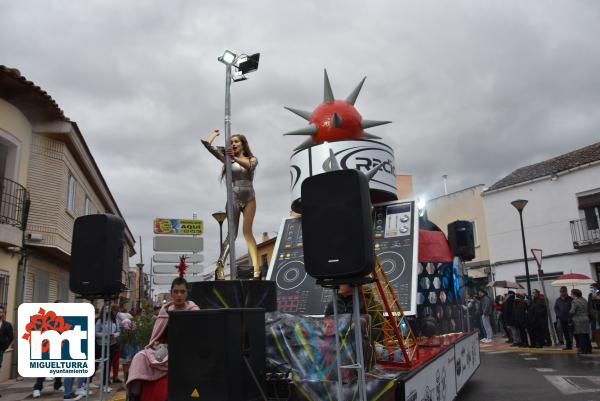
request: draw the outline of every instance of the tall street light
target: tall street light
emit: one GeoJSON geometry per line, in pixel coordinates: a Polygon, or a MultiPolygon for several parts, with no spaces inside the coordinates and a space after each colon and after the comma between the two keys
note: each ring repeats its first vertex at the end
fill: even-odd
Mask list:
{"type": "Polygon", "coordinates": [[[139,274],[138,281],[138,294],[137,309],[141,309],[141,302],[143,295],[143,270],[144,264],[140,262],[135,265],[138,267],[139,274]]]}
{"type": "MultiPolygon", "coordinates": [[[[232,81],[241,81],[246,79],[244,74],[254,71],[258,68],[259,53],[248,56],[244,54],[238,56],[232,52],[227,50],[217,59],[226,66],[225,99],[225,114],[224,118],[225,132],[225,148],[229,147],[230,141],[231,117],[230,115],[231,111],[230,86],[232,81]],[[232,68],[235,68],[235,74],[232,74],[232,68]]],[[[231,166],[232,158],[225,152],[225,172],[227,191],[227,205],[228,235],[230,254],[230,273],[231,279],[237,279],[237,273],[235,263],[235,246],[233,212],[232,177],[231,166]]]]}
{"type": "Polygon", "coordinates": [[[219,241],[220,247],[220,251],[222,254],[223,248],[222,226],[224,221],[227,217],[227,214],[224,212],[216,212],[212,214],[212,215],[218,223],[219,225],[220,243],[219,241]]]}
{"type": "Polygon", "coordinates": [[[528,201],[523,199],[519,199],[511,202],[512,206],[516,208],[519,213],[520,219],[523,249],[526,276],[528,297],[531,301],[531,288],[529,270],[527,256],[525,237],[522,213],[524,209],[528,202],[528,201]]]}

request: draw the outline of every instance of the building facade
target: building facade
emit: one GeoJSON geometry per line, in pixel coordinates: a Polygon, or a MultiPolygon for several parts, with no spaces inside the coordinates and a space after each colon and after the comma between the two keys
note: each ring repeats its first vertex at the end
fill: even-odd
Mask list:
{"type": "MultiPolygon", "coordinates": [[[[540,289],[540,284],[537,280],[537,266],[532,257],[531,248],[543,249],[542,267],[547,295],[552,303],[558,295],[558,288],[549,285],[559,274],[572,273],[581,273],[600,280],[600,186],[600,142],[539,163],[518,169],[494,184],[482,193],[484,203],[491,263],[495,279],[517,281],[526,287],[525,267],[519,214],[510,202],[521,199],[529,201],[523,210],[523,220],[531,287],[540,289]]],[[[582,287],[584,294],[588,294],[588,288],[582,287]]]]}
{"type": "Polygon", "coordinates": [[[448,224],[458,220],[470,221],[473,225],[475,255],[474,259],[465,263],[466,273],[471,280],[469,281],[472,292],[487,283],[491,272],[486,222],[483,201],[481,193],[484,189],[483,183],[444,195],[427,201],[427,218],[441,229],[447,237],[448,235],[448,224]]]}
{"type": "MultiPolygon", "coordinates": [[[[15,322],[17,307],[23,302],[75,301],[75,295],[69,291],[69,265],[74,221],[79,216],[95,213],[109,213],[123,217],[76,123],[69,120],[51,97],[39,87],[22,76],[18,70],[0,66],[0,171],[2,175],[2,195],[0,207],[0,304],[7,307],[7,320],[15,322]]],[[[126,227],[123,260],[123,283],[127,282],[129,257],[133,255],[135,242],[130,230],[126,227]]],[[[4,363],[0,375],[0,381],[7,378],[11,369],[11,363],[4,363]]],[[[5,355],[4,362],[10,361],[13,351],[12,346],[5,355]]]]}

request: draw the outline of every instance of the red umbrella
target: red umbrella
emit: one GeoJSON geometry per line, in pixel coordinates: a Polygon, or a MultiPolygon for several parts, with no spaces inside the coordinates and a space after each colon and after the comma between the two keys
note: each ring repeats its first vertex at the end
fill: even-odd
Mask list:
{"type": "Polygon", "coordinates": [[[558,277],[559,278],[551,283],[552,286],[574,286],[592,284],[596,282],[593,279],[583,274],[573,273],[565,274],[558,277]]]}

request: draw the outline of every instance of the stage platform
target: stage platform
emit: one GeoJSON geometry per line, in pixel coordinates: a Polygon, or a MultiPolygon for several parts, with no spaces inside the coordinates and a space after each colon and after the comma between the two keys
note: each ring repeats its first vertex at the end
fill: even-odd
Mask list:
{"type": "MultiPolygon", "coordinates": [[[[411,369],[399,369],[372,362],[366,376],[367,397],[371,401],[453,401],[480,365],[479,340],[478,334],[457,333],[433,337],[419,343],[419,358],[411,369]]],[[[281,380],[267,380],[267,388],[273,400],[294,400],[311,401],[336,400],[336,377],[335,352],[328,340],[331,335],[326,318],[287,315],[276,313],[267,318],[267,358],[271,365],[279,364],[290,372],[286,391],[286,382],[281,380]]],[[[358,396],[356,381],[351,372],[344,371],[344,400],[356,400],[358,396]]],[[[342,355],[344,364],[352,362],[354,348],[350,336],[343,343],[342,355]]],[[[351,322],[342,317],[340,324],[340,332],[351,332],[351,322]]]]}
{"type": "MultiPolygon", "coordinates": [[[[277,310],[275,283],[271,281],[258,282],[238,281],[193,283],[190,298],[203,307],[215,310],[236,307],[259,307],[267,311],[264,316],[264,327],[247,328],[249,338],[255,338],[264,332],[264,346],[250,347],[250,355],[262,354],[261,358],[266,358],[266,366],[258,367],[257,376],[267,378],[262,383],[270,401],[288,400],[307,401],[349,401],[358,399],[355,370],[343,370],[343,400],[337,400],[336,388],[337,374],[335,339],[335,330],[340,334],[341,362],[345,366],[355,363],[354,324],[351,314],[339,315],[337,328],[332,316],[317,316],[283,313],[277,310]]],[[[365,353],[367,398],[371,401],[453,401],[480,365],[479,337],[477,333],[457,333],[441,335],[419,340],[418,357],[411,367],[403,369],[376,362],[376,351],[371,345],[368,320],[368,315],[363,315],[360,320],[363,328],[363,346],[365,353]]],[[[261,398],[247,398],[254,401],[261,398]]],[[[202,365],[206,365],[207,360],[203,360],[202,365]]]]}

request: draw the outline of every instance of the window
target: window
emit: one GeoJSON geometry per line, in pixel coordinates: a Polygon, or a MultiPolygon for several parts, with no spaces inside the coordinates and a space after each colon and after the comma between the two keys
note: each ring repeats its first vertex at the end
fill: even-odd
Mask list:
{"type": "Polygon", "coordinates": [[[471,220],[470,222],[472,223],[473,229],[473,233],[474,245],[475,247],[479,247],[480,245],[478,239],[477,221],[475,220],[471,220]]]}
{"type": "Polygon", "coordinates": [[[33,298],[32,302],[36,303],[40,302],[42,303],[49,302],[49,272],[45,271],[36,270],[33,274],[33,298]]]}
{"type": "Polygon", "coordinates": [[[9,276],[8,272],[4,271],[0,271],[0,306],[7,307],[8,295],[9,276]]]}
{"type": "Polygon", "coordinates": [[[58,281],[57,292],[57,299],[63,302],[70,302],[69,289],[69,282],[65,280],[66,281],[60,280],[62,281],[58,281]]]}
{"type": "Polygon", "coordinates": [[[75,186],[75,180],[73,176],[69,174],[68,179],[67,201],[67,210],[71,212],[75,211],[74,210],[75,186]]]}
{"type": "Polygon", "coordinates": [[[588,230],[596,230],[600,228],[600,193],[590,195],[578,197],[578,205],[579,209],[583,212],[584,217],[588,230]]]}
{"type": "Polygon", "coordinates": [[[90,199],[87,196],[85,199],[84,215],[90,215],[92,212],[91,207],[92,207],[90,199]]]}

